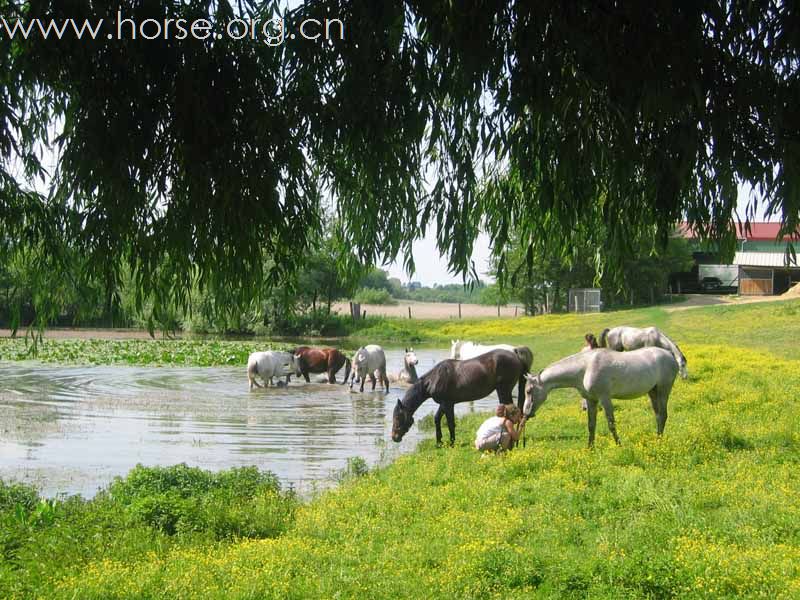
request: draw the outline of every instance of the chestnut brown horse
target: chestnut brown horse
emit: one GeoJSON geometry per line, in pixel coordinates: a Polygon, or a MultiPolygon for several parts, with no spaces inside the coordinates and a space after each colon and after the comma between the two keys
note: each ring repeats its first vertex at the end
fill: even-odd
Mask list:
{"type": "Polygon", "coordinates": [[[345,372],[343,383],[346,383],[350,373],[351,363],[342,352],[337,349],[328,347],[322,348],[301,346],[294,349],[293,353],[296,358],[300,372],[307,382],[310,382],[309,373],[327,373],[329,383],[336,383],[336,373],[345,365],[345,372]]]}
{"type": "Polygon", "coordinates": [[[496,391],[501,403],[508,404],[513,402],[512,390],[518,385],[518,402],[521,408],[524,401],[524,390],[527,367],[516,353],[508,350],[493,350],[471,359],[463,360],[446,359],[438,363],[407,391],[402,400],[398,400],[393,416],[392,441],[399,442],[414,423],[413,414],[426,399],[433,398],[439,405],[434,417],[437,444],[442,444],[441,417],[446,415],[451,446],[455,439],[455,426],[454,403],[478,400],[496,391]]]}

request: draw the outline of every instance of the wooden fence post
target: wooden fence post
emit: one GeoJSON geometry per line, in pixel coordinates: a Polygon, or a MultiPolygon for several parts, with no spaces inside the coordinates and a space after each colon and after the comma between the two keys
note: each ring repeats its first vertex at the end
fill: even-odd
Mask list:
{"type": "Polygon", "coordinates": [[[412,307],[408,306],[408,316],[410,320],[412,317],[412,313],[411,308],[412,307]]]}
{"type": "Polygon", "coordinates": [[[458,306],[458,316],[460,320],[462,317],[461,307],[461,303],[459,301],[458,306]]]}

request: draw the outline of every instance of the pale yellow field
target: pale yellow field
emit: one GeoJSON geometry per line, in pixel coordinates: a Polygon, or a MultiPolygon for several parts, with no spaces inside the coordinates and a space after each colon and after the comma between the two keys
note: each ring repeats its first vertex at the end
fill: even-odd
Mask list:
{"type": "MultiPolygon", "coordinates": [[[[418,302],[407,300],[398,300],[398,305],[377,305],[361,304],[362,312],[366,310],[367,316],[408,317],[408,310],[410,306],[412,318],[427,319],[459,319],[459,305],[455,303],[418,302]]],[[[461,318],[477,318],[498,317],[498,307],[473,304],[461,304],[461,318]]],[[[507,317],[522,316],[524,312],[522,305],[509,305],[500,307],[500,317],[507,317]]],[[[342,315],[348,315],[350,311],[348,302],[340,302],[332,304],[332,309],[342,315]]]]}

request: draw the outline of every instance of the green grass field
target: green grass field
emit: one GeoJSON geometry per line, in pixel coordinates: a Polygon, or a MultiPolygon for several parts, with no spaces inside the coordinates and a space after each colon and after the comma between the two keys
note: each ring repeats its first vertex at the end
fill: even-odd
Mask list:
{"type": "Polygon", "coordinates": [[[800,301],[674,311],[646,309],[587,316],[558,316],[476,322],[376,321],[375,332],[390,333],[399,343],[413,338],[438,343],[454,338],[527,343],[535,350],[535,369],[579,348],[583,333],[618,324],[656,324],[672,336],[686,354],[691,378],[675,382],[664,438],[658,439],[647,398],[615,402],[621,446],[614,445],[601,416],[595,450],[586,450],[586,420],[575,391],[555,391],[527,427],[527,446],[503,455],[479,455],[470,444],[482,417],[472,415],[459,421],[455,448],[437,448],[429,441],[391,465],[350,479],[305,504],[250,483],[239,496],[229,479],[223,495],[211,482],[191,489],[180,476],[157,488],[122,483],[139,491],[105,498],[102,504],[16,502],[10,486],[0,487],[0,517],[16,528],[0,527],[0,597],[117,598],[800,598],[800,407],[800,362],[796,348],[800,326],[800,301]],[[269,515],[270,527],[264,532],[255,525],[269,515]],[[91,533],[80,534],[82,522],[94,523],[91,533]]]}

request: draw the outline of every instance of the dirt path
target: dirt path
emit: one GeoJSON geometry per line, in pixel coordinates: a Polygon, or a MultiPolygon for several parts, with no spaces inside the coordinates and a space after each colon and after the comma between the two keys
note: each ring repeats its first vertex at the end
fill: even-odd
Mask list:
{"type": "Polygon", "coordinates": [[[665,311],[670,312],[695,308],[703,306],[726,304],[746,304],[760,302],[769,302],[791,300],[798,296],[720,296],[704,294],[687,294],[687,300],[675,305],[663,307],[665,311]]]}

